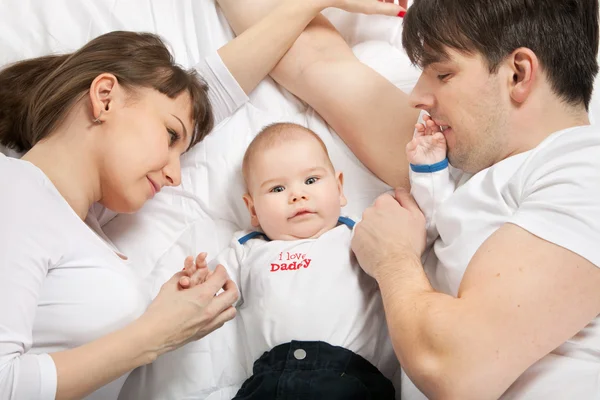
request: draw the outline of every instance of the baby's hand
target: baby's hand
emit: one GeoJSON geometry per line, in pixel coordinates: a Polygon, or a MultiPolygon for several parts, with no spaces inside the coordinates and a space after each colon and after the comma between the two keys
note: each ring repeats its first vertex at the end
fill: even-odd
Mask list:
{"type": "Polygon", "coordinates": [[[179,285],[184,289],[192,287],[198,284],[203,282],[207,279],[210,274],[206,260],[207,253],[203,252],[198,255],[195,260],[190,256],[185,259],[183,271],[185,275],[179,279],[179,285]]]}
{"type": "Polygon", "coordinates": [[[445,159],[447,150],[445,138],[439,126],[432,120],[430,116],[424,115],[424,124],[419,123],[415,125],[416,130],[414,138],[407,144],[406,149],[407,158],[410,163],[414,165],[429,165],[437,163],[445,159]]]}

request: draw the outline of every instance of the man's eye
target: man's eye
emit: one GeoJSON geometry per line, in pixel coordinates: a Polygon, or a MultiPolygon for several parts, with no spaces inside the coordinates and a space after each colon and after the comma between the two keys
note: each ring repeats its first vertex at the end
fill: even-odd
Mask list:
{"type": "Polygon", "coordinates": [[[313,177],[309,177],[311,178],[308,178],[305,182],[306,185],[310,185],[316,183],[318,179],[319,178],[313,177]]]}
{"type": "Polygon", "coordinates": [[[278,193],[283,191],[285,190],[283,186],[277,186],[273,188],[269,191],[273,193],[278,193]]]}

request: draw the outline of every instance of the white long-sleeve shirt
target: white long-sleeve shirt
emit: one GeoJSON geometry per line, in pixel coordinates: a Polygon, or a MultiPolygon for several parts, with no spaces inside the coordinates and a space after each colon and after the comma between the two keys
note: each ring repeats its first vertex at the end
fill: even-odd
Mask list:
{"type": "Polygon", "coordinates": [[[448,199],[455,189],[455,182],[450,174],[448,160],[446,159],[441,162],[430,165],[411,165],[409,176],[411,184],[411,193],[415,199],[426,219],[427,239],[427,243],[426,247],[428,252],[438,236],[436,213],[443,202],[448,199]]]}
{"type": "MultiPolygon", "coordinates": [[[[55,365],[49,354],[85,344],[126,325],[142,313],[149,300],[138,287],[138,281],[112,247],[85,224],[76,214],[41,170],[29,162],[0,156],[0,248],[0,399],[55,399],[57,380],[55,365]]],[[[125,376],[96,392],[91,398],[100,399],[116,398],[125,376]]]]}

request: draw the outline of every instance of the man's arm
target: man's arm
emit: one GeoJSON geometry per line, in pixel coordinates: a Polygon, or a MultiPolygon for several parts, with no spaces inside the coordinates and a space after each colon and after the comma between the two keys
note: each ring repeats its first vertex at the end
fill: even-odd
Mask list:
{"type": "MultiPolygon", "coordinates": [[[[306,102],[318,112],[346,143],[351,150],[372,172],[389,185],[408,187],[408,165],[404,151],[405,146],[411,139],[419,112],[408,105],[408,96],[383,77],[357,59],[347,44],[325,17],[318,15],[308,26],[273,70],[270,75],[284,87],[306,102]]],[[[274,0],[258,0],[243,3],[238,0],[219,0],[219,4],[235,32],[239,34],[256,22],[279,2],[274,0]]]]}
{"type": "Polygon", "coordinates": [[[392,339],[401,364],[416,385],[430,398],[459,399],[475,399],[498,398],[530,366],[576,334],[600,313],[600,272],[597,267],[577,254],[542,239],[515,225],[506,224],[492,235],[479,249],[468,266],[457,298],[435,292],[431,288],[418,258],[409,256],[399,260],[395,268],[378,277],[392,339]]]}

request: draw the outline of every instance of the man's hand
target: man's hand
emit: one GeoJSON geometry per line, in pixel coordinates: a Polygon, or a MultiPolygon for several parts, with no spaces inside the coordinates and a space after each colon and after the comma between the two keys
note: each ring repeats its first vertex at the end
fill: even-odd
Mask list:
{"type": "Polygon", "coordinates": [[[376,278],[385,272],[386,268],[397,268],[395,261],[408,255],[420,257],[425,248],[426,240],[425,219],[414,199],[405,189],[396,189],[395,198],[388,194],[381,195],[364,213],[362,220],[357,224],[352,242],[352,249],[356,255],[359,263],[366,273],[376,278]]]}

